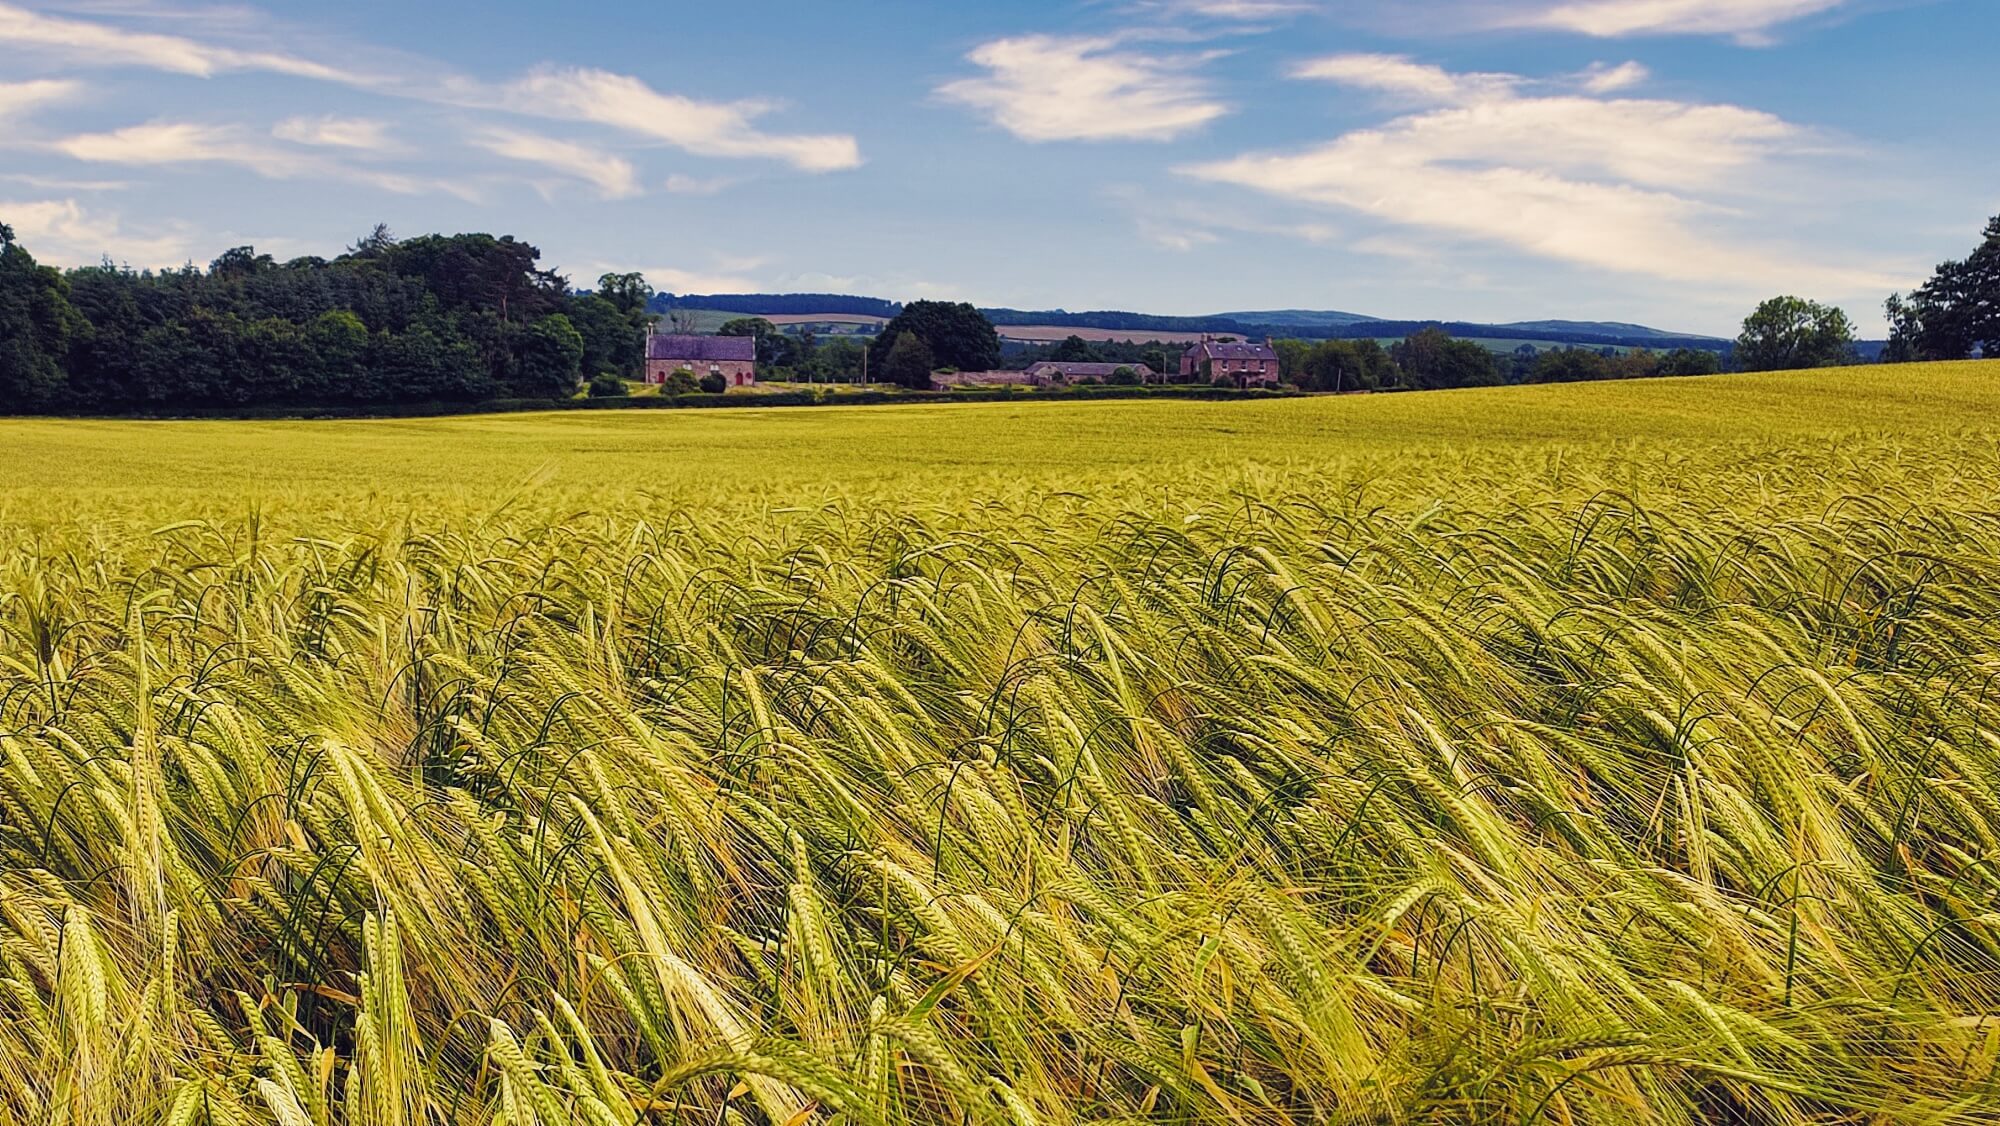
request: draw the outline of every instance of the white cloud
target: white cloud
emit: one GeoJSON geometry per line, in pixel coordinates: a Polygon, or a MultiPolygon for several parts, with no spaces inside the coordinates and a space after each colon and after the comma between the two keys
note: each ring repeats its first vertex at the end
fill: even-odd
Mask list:
{"type": "Polygon", "coordinates": [[[43,263],[73,266],[94,264],[115,250],[117,259],[136,267],[165,268],[188,262],[191,242],[185,232],[139,234],[125,230],[116,214],[99,214],[86,210],[74,199],[0,202],[0,220],[12,226],[21,242],[43,263]]]}
{"type": "Polygon", "coordinates": [[[473,145],[513,160],[541,165],[569,177],[594,185],[605,199],[623,199],[641,194],[638,174],[630,162],[589,145],[516,130],[491,129],[472,138],[473,145]]]}
{"type": "MultiPolygon", "coordinates": [[[[38,80],[15,83],[0,83],[0,121],[24,115],[44,105],[69,99],[81,89],[79,82],[63,80],[38,80]]],[[[0,18],[4,18],[4,11],[0,11],[0,18]]]]}
{"type": "Polygon", "coordinates": [[[1504,96],[1524,81],[1516,76],[1495,74],[1454,74],[1434,65],[1417,63],[1404,56],[1373,54],[1344,54],[1307,61],[1292,68],[1292,78],[1328,81],[1405,98],[1421,103],[1435,103],[1504,96]]]}
{"type": "Polygon", "coordinates": [[[0,1],[0,43],[19,48],[35,48],[90,65],[132,65],[206,78],[228,70],[259,70],[327,81],[355,82],[355,76],[336,68],[282,53],[230,48],[178,36],[135,31],[97,22],[44,15],[0,1]]]}
{"type": "Polygon", "coordinates": [[[202,164],[239,165],[269,179],[293,179],[310,176],[362,184],[397,194],[448,194],[471,200],[479,198],[471,187],[456,181],[408,175],[323,159],[317,154],[270,145],[234,126],[160,121],[99,133],[74,135],[50,143],[48,147],[80,161],[142,167],[160,167],[202,164]]]}
{"type": "Polygon", "coordinates": [[[53,142],[52,148],[78,160],[134,166],[151,166],[202,163],[222,163],[243,166],[265,177],[283,179],[303,174],[313,166],[309,157],[252,141],[235,127],[179,122],[154,122],[103,133],[79,134],[53,142]]]}
{"type": "Polygon", "coordinates": [[[1162,12],[1169,15],[1188,16],[1215,20],[1252,21],[1270,20],[1310,12],[1317,6],[1309,0],[1143,0],[1130,6],[1134,12],[1162,12]]]}
{"type": "MultiPolygon", "coordinates": [[[[103,22],[41,15],[0,0],[0,47],[39,51],[82,65],[136,66],[206,78],[228,71],[259,70],[348,85],[385,95],[438,104],[600,124],[652,141],[662,141],[703,156],[777,159],[811,172],[851,169],[861,163],[858,143],[851,134],[772,134],[756,128],[755,120],[775,108],[765,101],[710,102],[654,90],[638,78],[590,68],[541,68],[512,83],[497,87],[420,61],[401,60],[401,74],[360,72],[326,65],[280,51],[232,47],[184,36],[138,31],[103,22]]],[[[336,139],[302,140],[306,144],[343,144],[336,139]]],[[[309,122],[294,119],[301,132],[310,132],[309,122]]]]}
{"type": "Polygon", "coordinates": [[[398,147],[390,137],[387,123],[370,119],[329,116],[295,116],[279,122],[272,130],[273,137],[298,144],[362,150],[379,153],[393,150],[398,147]]]}
{"type": "Polygon", "coordinates": [[[0,180],[51,191],[78,192],[102,192],[126,190],[132,186],[128,181],[84,180],[62,177],[54,177],[28,173],[0,173],[0,180]]]}
{"type": "Polygon", "coordinates": [[[589,68],[543,68],[508,86],[502,95],[500,107],[531,115],[592,122],[672,145],[698,155],[741,158],[754,157],[782,160],[808,172],[825,172],[855,168],[862,162],[857,141],[848,134],[773,134],[760,131],[752,122],[773,108],[764,102],[714,103],[658,92],[637,78],[589,68]]]}
{"type": "Polygon", "coordinates": [[[1643,84],[1651,78],[1650,70],[1636,61],[1629,61],[1614,67],[1598,63],[1585,72],[1582,78],[1584,89],[1593,94],[1608,94],[1643,84]]]}
{"type": "Polygon", "coordinates": [[[1285,199],[1363,213],[1399,226],[1512,247],[1539,257],[1597,269],[1679,281],[1755,287],[1825,285],[1844,292],[1895,285],[1879,272],[1816,264],[1736,234],[1731,222],[1781,160],[1812,150],[1811,133],[1768,113],[1736,106],[1591,96],[1584,90],[1536,96],[1520,77],[1434,74],[1406,61],[1360,56],[1312,64],[1311,74],[1360,87],[1429,98],[1430,107],[1300,152],[1252,154],[1180,170],[1197,179],[1246,187],[1285,199]]]}
{"type": "Polygon", "coordinates": [[[1849,0],[1566,0],[1555,4],[1539,3],[1510,21],[1520,26],[1555,28],[1599,37],[1612,37],[1648,34],[1720,34],[1755,38],[1781,24],[1840,8],[1849,0]]]}
{"type": "Polygon", "coordinates": [[[1211,97],[1207,84],[1193,72],[1208,56],[1162,57],[1122,48],[1119,38],[1074,38],[1036,35],[989,41],[966,56],[989,74],[945,83],[936,90],[943,98],[972,108],[1021,139],[1036,142],[1067,140],[1168,140],[1186,134],[1229,112],[1228,107],[1211,97]]]}

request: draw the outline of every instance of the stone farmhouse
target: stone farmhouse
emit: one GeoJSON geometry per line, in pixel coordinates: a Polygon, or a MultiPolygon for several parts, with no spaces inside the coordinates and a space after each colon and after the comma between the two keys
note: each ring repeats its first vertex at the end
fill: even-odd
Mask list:
{"type": "Polygon", "coordinates": [[[648,384],[663,384],[672,373],[679,370],[689,371],[698,379],[713,375],[720,376],[728,387],[754,386],[756,382],[755,340],[750,337],[735,337],[665,334],[654,334],[647,338],[645,377],[648,384]]]}
{"type": "Polygon", "coordinates": [[[1280,381],[1278,353],[1268,344],[1227,343],[1204,340],[1184,353],[1181,362],[1181,375],[1184,380],[1198,377],[1227,378],[1239,386],[1275,385],[1280,381]]]}

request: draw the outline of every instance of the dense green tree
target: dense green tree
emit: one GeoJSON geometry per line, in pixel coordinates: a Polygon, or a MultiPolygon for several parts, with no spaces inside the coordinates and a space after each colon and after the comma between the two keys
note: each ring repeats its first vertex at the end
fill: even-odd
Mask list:
{"type": "Polygon", "coordinates": [[[226,251],[210,264],[209,273],[211,278],[221,279],[249,277],[279,268],[273,258],[269,254],[259,255],[252,246],[240,246],[226,251]]]}
{"type": "Polygon", "coordinates": [[[309,359],[309,369],[303,389],[305,399],[318,402],[338,402],[351,400],[368,375],[370,340],[366,325],[353,312],[339,310],[323,313],[306,326],[304,336],[309,359]]]}
{"type": "Polygon", "coordinates": [[[1497,360],[1491,351],[1474,341],[1457,339],[1434,326],[1412,334],[1390,349],[1390,354],[1407,385],[1415,389],[1437,389],[1496,385],[1502,382],[1502,374],[1497,360]]]}
{"type": "Polygon", "coordinates": [[[866,346],[849,337],[835,336],[818,345],[808,368],[812,382],[859,382],[863,374],[863,362],[866,355],[866,346]]]}
{"type": "Polygon", "coordinates": [[[986,317],[970,304],[918,300],[906,305],[900,314],[887,324],[871,346],[871,362],[877,369],[885,369],[892,352],[903,336],[916,335],[931,355],[933,366],[953,368],[964,371],[991,370],[1001,363],[1002,350],[998,334],[986,317]]]}
{"type": "Polygon", "coordinates": [[[1718,353],[1703,349],[1677,348],[1658,358],[1657,374],[1664,376],[1694,376],[1718,374],[1723,370],[1721,357],[1718,353]]]}
{"type": "Polygon", "coordinates": [[[932,372],[937,368],[935,355],[924,337],[916,331],[906,331],[899,334],[879,369],[883,381],[912,389],[929,389],[932,372]]]}
{"type": "Polygon", "coordinates": [[[588,378],[609,375],[622,379],[638,379],[644,367],[645,333],[642,325],[600,294],[584,294],[571,299],[566,314],[583,341],[584,351],[581,370],[588,378]]]}
{"type": "Polygon", "coordinates": [[[1056,362],[1094,363],[1099,362],[1107,362],[1097,349],[1078,335],[1072,334],[1057,344],[1049,358],[1056,362]]]}
{"type": "Polygon", "coordinates": [[[1377,389],[1394,385],[1396,378],[1395,366],[1377,341],[1365,338],[1356,340],[1327,340],[1314,343],[1295,361],[1297,369],[1289,373],[1285,373],[1285,351],[1280,350],[1281,376],[1288,382],[1307,390],[1323,392],[1342,392],[1377,389]]]}
{"type": "Polygon", "coordinates": [[[12,228],[0,223],[0,412],[43,409],[64,400],[69,390],[68,366],[71,350],[86,338],[90,326],[69,301],[67,282],[58,270],[38,264],[25,248],[16,243],[12,228]]]}
{"type": "Polygon", "coordinates": [[[2000,357],[2000,215],[1988,222],[1981,245],[1963,260],[1948,261],[1938,266],[1930,280],[1909,295],[1892,295],[1885,306],[1892,334],[1883,358],[1893,361],[1964,359],[1978,349],[1987,357],[2000,357]]]}
{"type": "Polygon", "coordinates": [[[648,318],[647,308],[655,293],[642,274],[635,272],[621,273],[606,273],[598,279],[597,295],[610,303],[637,324],[648,318]]]}
{"type": "Polygon", "coordinates": [[[678,396],[699,393],[702,389],[700,382],[691,370],[682,368],[668,374],[661,387],[661,395],[678,396]]]}
{"type": "Polygon", "coordinates": [[[782,333],[774,323],[763,317],[744,317],[725,322],[718,330],[718,335],[733,337],[749,337],[754,339],[758,366],[765,369],[784,368],[791,369],[800,366],[802,360],[800,344],[797,340],[782,333]]]}
{"type": "Polygon", "coordinates": [[[426,235],[395,243],[380,259],[394,273],[422,280],[445,311],[470,310],[495,314],[502,322],[532,322],[562,308],[567,288],[560,275],[538,269],[539,249],[508,236],[497,238],[489,234],[426,235]]]}
{"type": "Polygon", "coordinates": [[[1763,302],[1745,321],[1736,346],[1736,361],[1741,370],[1750,372],[1815,368],[1852,362],[1855,357],[1853,327],[1846,314],[1838,308],[1791,296],[1780,296],[1763,302]]]}
{"type": "Polygon", "coordinates": [[[1578,348],[1561,348],[1539,353],[1530,371],[1527,382],[1540,383],[1583,382],[1617,378],[1617,370],[1613,360],[1594,350],[1578,348]]]}
{"type": "Polygon", "coordinates": [[[535,322],[523,336],[518,369],[512,390],[525,397],[542,398],[560,398],[573,396],[580,387],[584,346],[583,339],[567,316],[558,313],[546,316],[535,322]]]}
{"type": "Polygon", "coordinates": [[[778,329],[774,323],[764,317],[742,317],[725,322],[718,330],[718,335],[732,337],[750,337],[760,339],[778,334],[778,329]]]}

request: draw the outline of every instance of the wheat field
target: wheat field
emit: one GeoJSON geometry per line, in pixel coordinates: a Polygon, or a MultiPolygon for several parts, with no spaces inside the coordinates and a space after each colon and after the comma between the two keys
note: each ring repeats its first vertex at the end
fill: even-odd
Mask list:
{"type": "Polygon", "coordinates": [[[1240,404],[1118,402],[319,423],[0,422],[0,1122],[73,1126],[637,1126],[641,1123],[1984,1123],[2000,1115],[2000,364],[1240,404]]]}

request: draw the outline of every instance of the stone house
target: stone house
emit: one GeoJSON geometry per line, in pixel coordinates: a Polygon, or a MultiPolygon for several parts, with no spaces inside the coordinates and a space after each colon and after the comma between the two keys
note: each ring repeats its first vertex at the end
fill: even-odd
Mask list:
{"type": "Polygon", "coordinates": [[[1254,344],[1238,342],[1225,343],[1205,340],[1184,352],[1181,362],[1182,379],[1205,378],[1228,378],[1239,386],[1274,386],[1280,381],[1280,364],[1276,351],[1268,344],[1254,344]]]}
{"type": "Polygon", "coordinates": [[[648,384],[662,384],[676,370],[687,370],[698,380],[712,375],[721,377],[728,387],[754,386],[756,382],[756,341],[750,337],[655,334],[647,338],[645,377],[648,384]]]}

